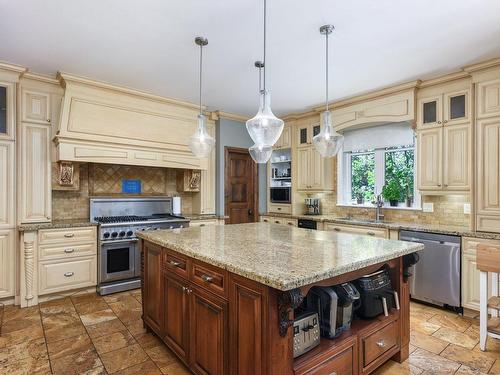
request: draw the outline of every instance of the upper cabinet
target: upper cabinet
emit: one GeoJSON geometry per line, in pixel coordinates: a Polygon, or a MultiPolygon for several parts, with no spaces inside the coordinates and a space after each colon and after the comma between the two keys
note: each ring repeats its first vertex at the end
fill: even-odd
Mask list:
{"type": "Polygon", "coordinates": [[[418,93],[417,130],[417,142],[418,152],[417,175],[418,189],[424,194],[437,194],[466,192],[470,191],[472,178],[472,123],[470,90],[472,81],[468,78],[424,87],[418,93]]]}
{"type": "Polygon", "coordinates": [[[51,117],[51,102],[50,93],[39,92],[26,89],[22,89],[22,97],[21,101],[22,105],[22,122],[28,122],[42,124],[50,124],[52,120],[51,117]]]}
{"type": "Polygon", "coordinates": [[[494,79],[483,82],[479,82],[476,89],[477,95],[477,118],[483,118],[500,116],[500,78],[498,79],[494,79]]]}
{"type": "Polygon", "coordinates": [[[303,124],[298,124],[296,127],[296,131],[297,147],[306,147],[311,146],[313,141],[313,137],[320,133],[321,128],[319,123],[307,123],[303,124]]]}
{"type": "Polygon", "coordinates": [[[285,124],[282,133],[280,137],[276,143],[273,148],[276,149],[284,149],[291,148],[292,144],[291,128],[290,124],[286,123],[285,124]]]}
{"type": "Polygon", "coordinates": [[[15,83],[8,82],[4,82],[0,80],[0,139],[5,139],[14,140],[15,138],[15,83]]]}

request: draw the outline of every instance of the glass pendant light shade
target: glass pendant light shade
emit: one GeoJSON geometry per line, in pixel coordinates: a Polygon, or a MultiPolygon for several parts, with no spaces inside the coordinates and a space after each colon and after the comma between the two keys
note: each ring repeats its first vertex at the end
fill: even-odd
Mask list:
{"type": "Polygon", "coordinates": [[[205,116],[201,114],[198,117],[198,128],[196,132],[190,137],[189,142],[189,147],[191,151],[196,157],[201,158],[207,158],[210,154],[215,144],[215,139],[211,136],[210,136],[206,130],[205,121],[205,116]]]}
{"type": "Polygon", "coordinates": [[[271,157],[272,153],[272,146],[266,145],[259,145],[255,144],[249,148],[249,152],[253,160],[257,163],[267,163],[271,157]]]}
{"type": "Polygon", "coordinates": [[[313,143],[316,149],[322,157],[331,157],[336,155],[343,144],[344,140],[344,136],[336,132],[333,128],[331,120],[331,112],[326,110],[323,114],[323,121],[322,128],[319,134],[313,137],[313,143]]]}
{"type": "Polygon", "coordinates": [[[250,136],[256,145],[274,145],[281,135],[284,126],[284,122],[273,114],[270,104],[270,94],[263,89],[260,94],[260,104],[258,112],[256,116],[246,121],[246,127],[250,136]]]}

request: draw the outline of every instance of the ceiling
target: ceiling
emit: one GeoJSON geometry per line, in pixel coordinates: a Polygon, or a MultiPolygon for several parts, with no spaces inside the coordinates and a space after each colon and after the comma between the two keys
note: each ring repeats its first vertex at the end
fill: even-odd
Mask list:
{"type": "MultiPolygon", "coordinates": [[[[198,50],[193,41],[195,36],[203,35],[210,41],[204,52],[204,102],[210,108],[252,116],[256,112],[258,103],[258,72],[252,63],[262,58],[262,0],[43,0],[0,0],[0,60],[23,65],[35,72],[49,74],[61,71],[148,91],[160,95],[194,102],[198,101],[198,50]]],[[[268,0],[268,88],[272,94],[272,107],[277,115],[306,109],[324,101],[324,37],[319,34],[318,27],[326,23],[333,23],[336,28],[331,39],[330,82],[330,98],[336,99],[404,81],[429,77],[455,70],[464,65],[492,57],[500,57],[500,1],[496,0],[307,0],[268,0]]]]}

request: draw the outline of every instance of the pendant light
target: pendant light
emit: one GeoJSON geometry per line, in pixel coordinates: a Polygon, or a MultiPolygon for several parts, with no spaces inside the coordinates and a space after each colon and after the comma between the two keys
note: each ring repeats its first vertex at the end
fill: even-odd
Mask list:
{"type": "Polygon", "coordinates": [[[208,39],[201,37],[196,37],[195,42],[200,48],[200,58],[199,81],[199,104],[198,127],[196,132],[189,138],[189,148],[196,157],[201,158],[207,158],[210,154],[215,144],[215,139],[207,133],[205,122],[205,116],[203,115],[202,104],[202,61],[203,55],[202,51],[204,46],[208,45],[208,39]]]}
{"type": "Polygon", "coordinates": [[[263,59],[262,65],[263,71],[263,86],[260,90],[260,103],[258,112],[253,118],[246,121],[247,130],[250,136],[255,143],[249,150],[251,155],[255,162],[260,163],[266,163],[271,156],[272,147],[277,141],[281,135],[284,126],[284,122],[273,114],[270,104],[270,95],[266,87],[266,31],[267,1],[264,0],[264,6],[263,59]]]}
{"type": "Polygon", "coordinates": [[[329,111],[328,84],[329,73],[328,54],[328,38],[334,29],[334,25],[325,25],[320,27],[320,34],[325,35],[326,45],[326,109],[322,114],[322,125],[320,133],[313,137],[313,143],[317,151],[324,157],[332,157],[336,155],[344,142],[344,137],[333,129],[331,116],[331,112],[329,111]]]}

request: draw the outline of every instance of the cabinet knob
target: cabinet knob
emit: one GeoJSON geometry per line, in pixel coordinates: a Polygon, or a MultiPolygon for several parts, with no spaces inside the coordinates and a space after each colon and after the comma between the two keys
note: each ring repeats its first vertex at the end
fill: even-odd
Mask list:
{"type": "Polygon", "coordinates": [[[376,343],[378,347],[379,346],[380,348],[384,348],[386,345],[386,344],[384,340],[381,340],[376,343]]]}
{"type": "Polygon", "coordinates": [[[334,229],[333,227],[334,231],[340,232],[342,230],[340,228],[336,227],[334,229]]]}
{"type": "Polygon", "coordinates": [[[74,237],[74,233],[67,233],[65,234],[64,235],[65,238],[70,238],[74,237]]]}
{"type": "Polygon", "coordinates": [[[45,120],[49,123],[52,121],[49,119],[45,120]]]}
{"type": "Polygon", "coordinates": [[[169,264],[174,267],[178,267],[182,264],[179,262],[174,260],[170,260],[169,263],[169,264]]]}
{"type": "Polygon", "coordinates": [[[443,185],[441,184],[437,184],[438,187],[441,187],[443,185]]]}
{"type": "Polygon", "coordinates": [[[367,235],[374,236],[375,236],[375,233],[373,232],[367,232],[367,235]]]}
{"type": "Polygon", "coordinates": [[[206,282],[211,282],[213,281],[213,277],[205,274],[203,274],[202,276],[201,274],[201,279],[206,282]]]}
{"type": "Polygon", "coordinates": [[[449,120],[444,120],[443,123],[447,123],[448,121],[449,120]]]}
{"type": "Polygon", "coordinates": [[[65,249],[64,252],[67,253],[72,253],[76,250],[73,248],[67,248],[69,249],[65,249]]]}
{"type": "Polygon", "coordinates": [[[448,184],[444,184],[444,187],[448,187],[448,184]]]}
{"type": "Polygon", "coordinates": [[[437,121],[438,125],[439,124],[443,123],[441,121],[437,121]]]}
{"type": "Polygon", "coordinates": [[[63,274],[65,275],[63,276],[68,277],[72,277],[74,274],[74,272],[67,272],[63,274]]]}

